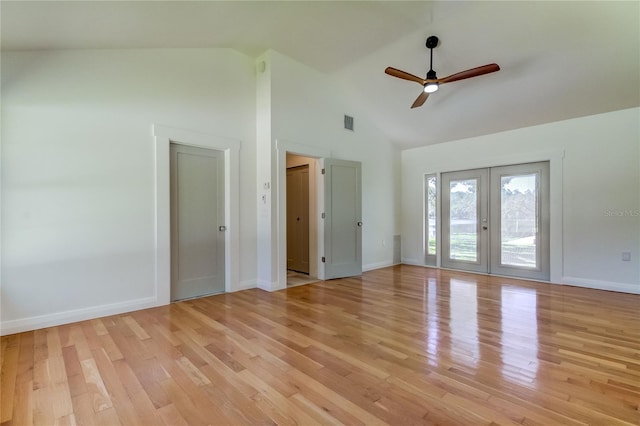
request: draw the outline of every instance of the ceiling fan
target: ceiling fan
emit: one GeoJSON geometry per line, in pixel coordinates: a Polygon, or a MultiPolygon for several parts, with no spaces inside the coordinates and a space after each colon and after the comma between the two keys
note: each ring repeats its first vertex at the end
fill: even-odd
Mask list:
{"type": "Polygon", "coordinates": [[[430,69],[427,74],[425,79],[419,77],[401,70],[391,67],[385,68],[385,73],[392,76],[406,80],[413,81],[423,86],[423,91],[416,99],[410,108],[422,106],[429,96],[430,93],[437,91],[440,84],[448,83],[499,71],[500,67],[496,63],[489,64],[459,72],[443,78],[437,78],[436,73],[433,69],[433,49],[438,46],[439,40],[437,36],[429,36],[426,41],[426,47],[430,49],[430,69]]]}

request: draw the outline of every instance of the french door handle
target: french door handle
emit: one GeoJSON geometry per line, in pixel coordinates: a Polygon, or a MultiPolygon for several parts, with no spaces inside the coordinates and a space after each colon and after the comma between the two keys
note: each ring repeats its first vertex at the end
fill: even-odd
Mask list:
{"type": "Polygon", "coordinates": [[[222,225],[220,226],[219,227],[219,231],[226,231],[226,226],[222,225]]]}
{"type": "Polygon", "coordinates": [[[483,230],[487,230],[489,228],[485,225],[483,226],[482,227],[483,230]]]}

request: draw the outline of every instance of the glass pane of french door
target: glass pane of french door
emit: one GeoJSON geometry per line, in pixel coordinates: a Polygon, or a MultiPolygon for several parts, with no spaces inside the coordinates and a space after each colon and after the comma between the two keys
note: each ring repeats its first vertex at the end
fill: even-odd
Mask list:
{"type": "Polygon", "coordinates": [[[507,266],[529,268],[536,268],[538,263],[536,257],[536,238],[538,225],[537,216],[538,205],[537,182],[539,178],[538,174],[505,175],[500,176],[500,208],[501,214],[500,265],[507,266]]]}
{"type": "Polygon", "coordinates": [[[487,190],[488,173],[487,169],[479,169],[458,172],[442,173],[442,252],[441,265],[446,268],[460,269],[478,272],[488,272],[488,218],[487,214],[488,204],[487,190]]]}
{"type": "Polygon", "coordinates": [[[471,179],[451,180],[449,185],[450,197],[450,214],[449,233],[450,247],[449,258],[456,260],[461,260],[477,262],[478,256],[478,218],[477,214],[478,208],[478,178],[471,179]]]}
{"type": "Polygon", "coordinates": [[[549,162],[542,162],[491,168],[491,175],[491,238],[490,269],[491,273],[528,278],[549,280],[549,162]]]}

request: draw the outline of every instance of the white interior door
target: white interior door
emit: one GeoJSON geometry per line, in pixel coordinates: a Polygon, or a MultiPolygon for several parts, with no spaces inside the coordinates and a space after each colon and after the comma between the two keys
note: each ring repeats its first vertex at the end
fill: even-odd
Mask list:
{"type": "Polygon", "coordinates": [[[361,200],[361,163],[359,162],[331,159],[324,159],[325,220],[324,227],[325,238],[324,247],[325,279],[362,275],[362,223],[361,200]]]}
{"type": "Polygon", "coordinates": [[[175,144],[171,144],[170,154],[171,204],[171,301],[225,292],[225,261],[224,186],[224,152],[175,144]]]}

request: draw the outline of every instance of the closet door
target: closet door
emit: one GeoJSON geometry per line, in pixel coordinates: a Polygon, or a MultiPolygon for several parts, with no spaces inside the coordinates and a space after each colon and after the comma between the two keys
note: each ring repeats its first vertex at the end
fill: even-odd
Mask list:
{"type": "Polygon", "coordinates": [[[287,269],[309,274],[309,165],[287,168],[287,263],[287,269]]]}
{"type": "Polygon", "coordinates": [[[323,159],[324,173],[325,233],[324,247],[325,279],[339,278],[358,275],[362,275],[362,236],[361,183],[361,162],[332,159],[323,159]]]}
{"type": "Polygon", "coordinates": [[[175,144],[171,144],[170,151],[171,207],[171,301],[225,292],[225,239],[224,208],[224,153],[220,151],[175,144]]]}

